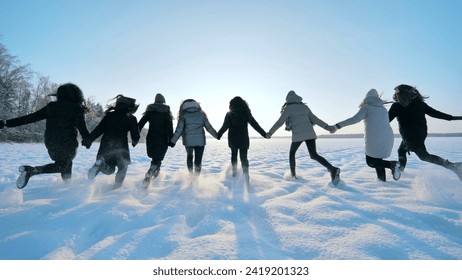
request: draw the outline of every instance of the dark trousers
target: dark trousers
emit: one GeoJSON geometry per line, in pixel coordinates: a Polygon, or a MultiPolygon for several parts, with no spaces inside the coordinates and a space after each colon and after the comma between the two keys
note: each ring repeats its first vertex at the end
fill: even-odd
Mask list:
{"type": "Polygon", "coordinates": [[[392,169],[392,163],[391,161],[387,161],[380,158],[374,158],[366,155],[366,162],[369,167],[374,168],[375,168],[378,179],[383,180],[381,181],[386,181],[386,175],[385,168],[392,169]]]}
{"type": "Polygon", "coordinates": [[[444,159],[438,156],[430,154],[427,150],[424,144],[424,143],[413,145],[409,145],[406,141],[402,141],[399,148],[398,149],[398,154],[400,166],[400,167],[403,171],[405,167],[407,162],[407,156],[406,154],[412,151],[413,152],[418,156],[420,160],[439,165],[445,167],[447,167],[447,160],[444,159]]]}
{"type": "Polygon", "coordinates": [[[240,159],[242,167],[244,173],[247,174],[249,169],[248,154],[248,149],[236,148],[231,148],[231,162],[233,170],[233,175],[236,175],[234,174],[237,167],[237,161],[238,151],[239,153],[240,159]]]}
{"type": "Polygon", "coordinates": [[[71,179],[72,175],[73,160],[76,155],[77,149],[72,146],[68,146],[64,145],[63,147],[51,146],[47,146],[47,150],[50,157],[54,162],[54,163],[49,164],[37,167],[36,171],[39,172],[36,174],[43,174],[60,173],[63,180],[68,181],[71,179]]]}
{"type": "Polygon", "coordinates": [[[148,155],[151,159],[151,165],[156,165],[159,169],[161,165],[167,151],[168,147],[168,145],[163,145],[157,144],[155,147],[153,143],[152,145],[151,143],[152,147],[148,147],[148,155]]]}
{"type": "Polygon", "coordinates": [[[56,161],[53,163],[37,167],[38,173],[39,174],[43,174],[60,173],[63,180],[66,181],[70,180],[72,175],[72,168],[73,164],[72,160],[62,160],[60,161],[56,161]]]}
{"type": "Polygon", "coordinates": [[[109,164],[106,163],[102,164],[101,169],[101,173],[105,174],[106,175],[110,175],[114,173],[117,166],[117,172],[115,178],[115,185],[114,183],[115,188],[117,188],[121,186],[126,176],[128,169],[128,162],[124,160],[116,160],[118,161],[114,161],[109,164]]]}
{"type": "Polygon", "coordinates": [[[190,173],[194,172],[199,174],[201,171],[201,165],[205,146],[188,146],[187,148],[186,146],[187,158],[187,166],[190,173]],[[194,166],[194,171],[193,169],[194,166]]]}
{"type": "MultiPolygon", "coordinates": [[[[316,146],[316,140],[314,139],[310,139],[312,140],[307,140],[303,142],[305,142],[309,152],[310,158],[318,162],[325,167],[330,171],[332,170],[333,166],[324,158],[317,153],[316,146]]],[[[292,142],[290,149],[289,156],[289,160],[291,173],[294,177],[295,175],[295,171],[296,167],[295,156],[296,152],[302,143],[303,141],[299,141],[301,142],[292,142]]]]}

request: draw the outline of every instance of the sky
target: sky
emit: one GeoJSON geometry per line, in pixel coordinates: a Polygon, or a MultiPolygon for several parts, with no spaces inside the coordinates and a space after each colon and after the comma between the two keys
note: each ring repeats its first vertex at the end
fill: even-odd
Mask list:
{"type": "MultiPolygon", "coordinates": [[[[239,95],[248,102],[255,118],[265,130],[269,130],[279,117],[287,92],[293,90],[302,97],[314,114],[329,124],[334,124],[354,115],[368,90],[374,88],[387,100],[392,100],[393,88],[400,84],[409,84],[417,87],[423,95],[428,96],[427,103],[436,109],[454,115],[462,115],[462,78],[462,19],[460,15],[462,2],[449,0],[437,1],[416,0],[366,1],[329,0],[325,1],[194,1],[62,0],[0,0],[0,42],[24,64],[29,64],[33,70],[57,83],[71,82],[80,86],[85,95],[105,105],[108,100],[120,94],[136,98],[141,107],[135,116],[140,117],[148,104],[153,103],[156,93],[163,93],[175,116],[182,100],[192,98],[200,102],[216,130],[221,127],[231,99],[239,95]]],[[[430,132],[462,132],[462,122],[428,119],[430,132]]],[[[364,125],[359,124],[342,129],[337,133],[361,133],[364,125]]],[[[282,128],[274,135],[289,136],[282,128]]],[[[317,134],[329,134],[324,130],[316,128],[317,134]]],[[[396,120],[391,125],[398,134],[396,120]]],[[[250,129],[252,137],[259,134],[250,129]]]]}

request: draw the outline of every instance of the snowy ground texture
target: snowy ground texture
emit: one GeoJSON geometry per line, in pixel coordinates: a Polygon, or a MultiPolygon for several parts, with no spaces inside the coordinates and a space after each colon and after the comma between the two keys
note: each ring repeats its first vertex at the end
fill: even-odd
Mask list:
{"type": "MultiPolygon", "coordinates": [[[[252,139],[249,153],[251,182],[249,187],[245,187],[243,176],[231,178],[229,168],[230,152],[225,141],[208,140],[204,156],[203,175],[192,181],[186,169],[185,151],[181,143],[167,153],[160,175],[145,192],[139,188],[150,161],[145,155],[144,143],[131,150],[132,160],[124,186],[116,191],[111,189],[114,176],[100,175],[90,182],[85,176],[95,159],[98,143],[89,150],[81,147],[74,162],[73,182],[64,184],[58,174],[34,176],[25,189],[19,190],[14,187],[20,164],[42,165],[50,162],[44,144],[0,144],[2,155],[0,163],[0,259],[7,260],[67,259],[104,260],[121,259],[143,260],[150,259],[186,260],[231,259],[286,259],[350,260],[391,259],[399,260],[416,259],[462,259],[462,183],[451,171],[420,161],[413,153],[409,159],[408,167],[399,181],[393,181],[389,172],[387,183],[377,181],[375,171],[365,165],[362,139],[318,139],[317,144],[319,153],[341,169],[342,182],[336,187],[330,184],[329,176],[324,168],[309,158],[305,145],[301,146],[297,156],[297,169],[300,179],[289,179],[288,154],[290,139],[252,139]]],[[[426,143],[429,151],[453,161],[462,161],[462,138],[429,138],[426,143]]],[[[396,160],[397,138],[391,158],[396,160]]]]}

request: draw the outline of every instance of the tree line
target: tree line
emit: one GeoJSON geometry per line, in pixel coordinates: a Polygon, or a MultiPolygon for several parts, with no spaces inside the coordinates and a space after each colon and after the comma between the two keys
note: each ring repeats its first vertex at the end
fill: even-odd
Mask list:
{"type": "MultiPolygon", "coordinates": [[[[52,82],[49,77],[38,74],[31,69],[30,65],[22,64],[17,57],[10,54],[4,45],[0,42],[0,120],[5,120],[29,114],[34,112],[42,108],[55,97],[48,96],[56,91],[60,84],[52,82]]],[[[42,142],[45,128],[45,121],[35,123],[14,128],[4,129],[0,131],[0,142],[42,142]]],[[[90,131],[97,125],[102,118],[104,113],[103,106],[90,97],[85,99],[89,112],[86,114],[87,126],[90,131]]]]}

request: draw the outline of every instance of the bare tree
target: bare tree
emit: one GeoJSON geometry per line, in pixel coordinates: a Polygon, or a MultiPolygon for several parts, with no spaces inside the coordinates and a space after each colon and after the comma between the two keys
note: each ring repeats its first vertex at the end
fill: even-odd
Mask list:
{"type": "MultiPolygon", "coordinates": [[[[52,99],[49,95],[56,92],[59,84],[54,83],[46,76],[39,75],[30,70],[29,65],[21,65],[17,58],[9,54],[6,48],[0,42],[0,120],[8,119],[29,114],[45,107],[52,99]],[[33,82],[33,78],[37,79],[33,82]]],[[[43,136],[45,128],[45,121],[34,123],[19,127],[2,130],[0,134],[0,141],[27,142],[38,142],[43,141],[43,136]]],[[[97,126],[104,114],[102,105],[94,101],[94,98],[86,98],[86,104],[89,110],[86,116],[87,126],[90,131],[97,126]]]]}
{"type": "MultiPolygon", "coordinates": [[[[20,102],[23,101],[18,98],[29,91],[28,89],[32,75],[29,65],[20,65],[18,59],[14,56],[10,55],[5,47],[0,42],[0,119],[10,118],[18,113],[20,102]]],[[[22,102],[21,105],[25,105],[22,102]]]]}

